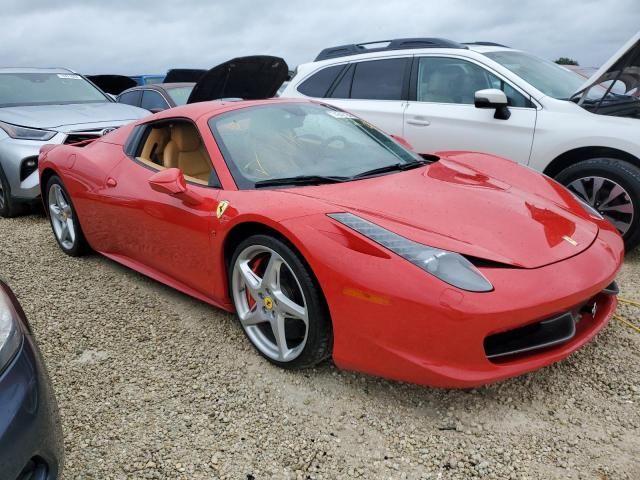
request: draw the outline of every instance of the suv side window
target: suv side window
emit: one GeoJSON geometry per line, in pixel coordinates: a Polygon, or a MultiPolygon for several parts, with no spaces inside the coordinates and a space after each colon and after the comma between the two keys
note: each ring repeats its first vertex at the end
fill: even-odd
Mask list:
{"type": "Polygon", "coordinates": [[[157,92],[150,90],[144,90],[142,97],[141,107],[148,110],[157,109],[165,109],[169,108],[169,106],[164,98],[157,92]]]}
{"type": "Polygon", "coordinates": [[[351,87],[353,78],[353,74],[355,69],[355,64],[351,64],[346,71],[338,81],[332,92],[328,96],[331,98],[350,98],[351,92],[351,87]]]}
{"type": "Polygon", "coordinates": [[[141,90],[135,90],[133,91],[127,92],[121,95],[117,98],[117,102],[127,104],[134,106],[139,106],[140,102],[141,94],[141,90]]]}
{"type": "Polygon", "coordinates": [[[456,58],[436,57],[419,57],[416,97],[417,101],[426,102],[458,104],[474,104],[474,95],[477,90],[495,88],[503,90],[508,98],[510,106],[519,107],[532,107],[531,103],[528,99],[498,77],[472,62],[456,58]]]}
{"type": "Polygon", "coordinates": [[[408,58],[393,58],[389,59],[366,61],[360,62],[355,65],[355,70],[351,87],[351,93],[350,98],[357,99],[386,100],[401,100],[403,95],[404,79],[408,58]]]}
{"type": "Polygon", "coordinates": [[[329,89],[338,76],[340,72],[344,69],[344,65],[335,65],[323,69],[315,73],[300,84],[297,88],[299,92],[307,96],[320,98],[325,97],[329,89]]]}

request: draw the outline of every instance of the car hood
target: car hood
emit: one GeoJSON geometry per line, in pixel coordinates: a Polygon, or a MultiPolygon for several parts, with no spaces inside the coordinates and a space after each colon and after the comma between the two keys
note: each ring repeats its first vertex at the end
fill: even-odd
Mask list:
{"type": "Polygon", "coordinates": [[[288,66],[282,58],[270,56],[246,56],[232,59],[213,68],[204,74],[196,84],[187,102],[192,103],[207,101],[225,98],[239,98],[249,100],[263,99],[273,97],[278,89],[287,78],[289,74],[288,66]]]}
{"type": "Polygon", "coordinates": [[[207,70],[201,69],[193,69],[177,68],[173,68],[168,71],[166,76],[162,83],[173,83],[196,82],[201,79],[204,74],[207,73],[207,70]]]}
{"type": "Polygon", "coordinates": [[[108,102],[102,103],[30,106],[8,107],[0,108],[0,120],[11,124],[34,128],[49,129],[65,126],[88,124],[103,122],[114,122],[131,121],[149,115],[148,111],[130,105],[108,102]]]}
{"type": "Polygon", "coordinates": [[[574,212],[579,209],[570,193],[554,181],[531,171],[534,182],[528,181],[526,190],[514,184],[490,177],[464,164],[451,160],[442,159],[428,167],[343,184],[332,184],[291,189],[286,191],[321,200],[331,205],[326,212],[352,212],[405,237],[424,244],[503,264],[525,268],[537,268],[576,255],[590,246],[599,232],[597,225],[574,212]]]}
{"type": "Polygon", "coordinates": [[[626,94],[630,94],[634,90],[640,87],[640,31],[624,45],[574,93],[573,97],[579,96],[594,86],[610,80],[616,80],[624,84],[626,94]]]}
{"type": "Polygon", "coordinates": [[[114,74],[103,74],[99,75],[87,75],[86,77],[104,92],[113,95],[117,95],[130,88],[137,86],[137,82],[131,78],[126,76],[114,74]]]}

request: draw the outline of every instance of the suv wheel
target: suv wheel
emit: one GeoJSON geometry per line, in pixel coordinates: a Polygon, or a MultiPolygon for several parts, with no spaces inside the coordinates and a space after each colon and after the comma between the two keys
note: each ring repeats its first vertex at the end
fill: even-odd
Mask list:
{"type": "Polygon", "coordinates": [[[0,217],[8,218],[18,216],[26,211],[25,205],[19,204],[12,200],[10,193],[10,187],[1,167],[0,170],[0,217]]]}
{"type": "Polygon", "coordinates": [[[600,212],[602,216],[616,227],[623,237],[626,250],[630,251],[640,243],[640,169],[625,161],[612,158],[593,158],[573,164],[558,174],[556,179],[574,193],[582,198],[600,212]]]}

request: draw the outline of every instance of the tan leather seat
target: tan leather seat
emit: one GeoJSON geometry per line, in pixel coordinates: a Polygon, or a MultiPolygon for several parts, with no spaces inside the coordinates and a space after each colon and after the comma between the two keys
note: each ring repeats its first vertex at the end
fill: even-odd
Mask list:
{"type": "Polygon", "coordinates": [[[153,163],[161,167],[164,166],[163,150],[170,139],[170,132],[168,127],[162,127],[160,128],[152,128],[144,144],[142,151],[139,156],[139,159],[153,163]]]}
{"type": "Polygon", "coordinates": [[[176,124],[171,127],[171,137],[164,150],[163,163],[166,168],[178,168],[182,171],[184,175],[197,179],[203,182],[208,182],[211,169],[210,163],[203,144],[199,135],[195,127],[189,124],[176,124]]]}

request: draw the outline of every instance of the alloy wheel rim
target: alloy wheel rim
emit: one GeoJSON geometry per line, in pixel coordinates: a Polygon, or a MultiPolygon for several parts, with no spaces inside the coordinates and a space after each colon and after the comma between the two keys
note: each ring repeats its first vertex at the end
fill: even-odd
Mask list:
{"type": "Polygon", "coordinates": [[[76,234],[73,219],[73,212],[64,192],[59,185],[53,184],[49,190],[48,199],[51,223],[58,242],[67,250],[72,248],[75,243],[76,234]]]}
{"type": "Polygon", "coordinates": [[[623,236],[628,231],[634,219],[635,213],[633,203],[629,194],[621,185],[610,179],[597,176],[588,176],[579,178],[569,183],[567,187],[598,211],[603,217],[614,225],[623,236]]]}
{"type": "Polygon", "coordinates": [[[232,281],[232,295],[240,322],[247,335],[259,351],[269,358],[281,362],[291,362],[301,355],[307,341],[309,320],[306,302],[300,283],[290,267],[281,255],[269,248],[258,244],[244,249],[237,258],[233,268],[232,281]]]}

